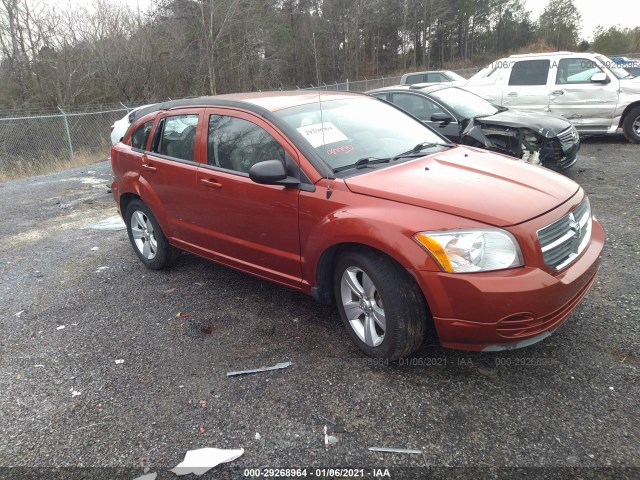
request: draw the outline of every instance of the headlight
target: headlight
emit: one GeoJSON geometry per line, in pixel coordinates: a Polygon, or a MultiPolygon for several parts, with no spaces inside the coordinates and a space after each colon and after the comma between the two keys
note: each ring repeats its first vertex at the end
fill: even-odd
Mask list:
{"type": "Polygon", "coordinates": [[[453,230],[431,232],[427,231],[418,233],[413,236],[434,258],[446,272],[457,273],[489,271],[523,266],[522,256],[519,246],[515,238],[509,232],[495,228],[483,229],[453,230]]]}

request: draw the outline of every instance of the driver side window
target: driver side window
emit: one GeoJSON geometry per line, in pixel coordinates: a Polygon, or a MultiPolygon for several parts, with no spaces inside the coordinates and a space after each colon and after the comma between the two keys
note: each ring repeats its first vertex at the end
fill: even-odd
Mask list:
{"type": "Polygon", "coordinates": [[[259,126],[249,121],[239,118],[221,115],[210,115],[207,144],[207,163],[212,166],[234,171],[243,174],[248,174],[251,167],[256,163],[267,160],[276,160],[285,161],[285,153],[283,147],[267,132],[259,126]]]}
{"type": "Polygon", "coordinates": [[[556,78],[556,84],[580,84],[591,83],[591,78],[593,75],[602,71],[592,60],[581,58],[573,58],[569,59],[561,59],[558,63],[556,78]]]}

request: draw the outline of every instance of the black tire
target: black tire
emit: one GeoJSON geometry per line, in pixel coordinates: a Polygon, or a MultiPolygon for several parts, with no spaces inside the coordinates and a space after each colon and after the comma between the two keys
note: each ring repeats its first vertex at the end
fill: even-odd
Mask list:
{"type": "Polygon", "coordinates": [[[158,270],[168,266],[175,262],[179,255],[179,251],[169,244],[154,215],[144,202],[138,199],[134,199],[129,204],[126,210],[125,217],[125,221],[127,228],[128,236],[134,251],[138,257],[145,265],[148,269],[158,270]],[[139,238],[139,244],[134,237],[134,228],[136,231],[136,235],[143,235],[143,238],[139,238]],[[147,226],[151,226],[153,230],[139,227],[143,227],[143,223],[147,226]]]}
{"type": "MultiPolygon", "coordinates": [[[[334,271],[334,291],[338,310],[349,335],[357,346],[370,357],[394,360],[407,356],[416,351],[423,344],[430,315],[424,296],[413,278],[396,262],[379,251],[364,247],[347,251],[338,257],[334,271]],[[373,296],[364,294],[365,310],[359,310],[363,313],[357,318],[359,308],[355,304],[362,305],[362,297],[355,294],[352,288],[342,282],[343,275],[363,279],[358,270],[368,276],[372,283],[373,296]],[[384,312],[385,326],[382,336],[382,328],[377,323],[371,323],[375,328],[377,342],[382,337],[381,344],[368,344],[360,337],[366,334],[367,317],[366,309],[375,317],[376,310],[384,312]],[[351,302],[352,321],[349,319],[345,309],[345,302],[351,302]]],[[[366,284],[363,280],[361,286],[366,284]]]]}
{"type": "Polygon", "coordinates": [[[636,143],[640,143],[640,106],[637,106],[629,112],[625,118],[623,125],[623,131],[625,136],[629,142],[636,143]]]}

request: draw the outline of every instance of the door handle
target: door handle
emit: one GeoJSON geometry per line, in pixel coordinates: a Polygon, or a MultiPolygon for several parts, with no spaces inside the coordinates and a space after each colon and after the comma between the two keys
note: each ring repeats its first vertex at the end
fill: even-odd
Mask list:
{"type": "Polygon", "coordinates": [[[213,189],[220,189],[222,188],[222,184],[217,182],[216,179],[204,179],[204,178],[200,180],[201,183],[213,189]]]}
{"type": "Polygon", "coordinates": [[[555,90],[557,91],[552,91],[551,94],[554,95],[563,95],[564,93],[564,91],[562,90],[555,90]]]}
{"type": "Polygon", "coordinates": [[[516,92],[510,92],[506,95],[509,97],[517,97],[518,95],[518,93],[516,92]]]}
{"type": "Polygon", "coordinates": [[[152,172],[154,172],[158,169],[152,165],[148,164],[142,164],[142,168],[145,170],[152,172]]]}

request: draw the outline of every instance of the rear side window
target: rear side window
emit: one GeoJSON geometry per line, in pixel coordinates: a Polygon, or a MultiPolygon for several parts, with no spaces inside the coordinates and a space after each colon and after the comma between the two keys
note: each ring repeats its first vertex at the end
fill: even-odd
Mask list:
{"type": "Polygon", "coordinates": [[[417,83],[423,83],[425,78],[425,74],[413,74],[407,76],[405,81],[404,83],[408,85],[411,85],[417,83]]]}
{"type": "Polygon", "coordinates": [[[427,77],[426,82],[431,83],[437,83],[449,81],[443,75],[439,73],[429,73],[431,74],[427,74],[427,77]]]}
{"type": "Polygon", "coordinates": [[[513,66],[509,81],[509,85],[515,86],[524,85],[522,86],[542,85],[546,85],[547,81],[550,64],[550,60],[529,60],[516,62],[513,66]]]}
{"type": "Polygon", "coordinates": [[[285,161],[285,153],[283,148],[269,133],[259,126],[249,121],[235,117],[219,115],[211,115],[209,121],[207,148],[207,160],[209,165],[247,174],[252,166],[256,163],[267,160],[276,160],[285,161]]]}
{"type": "Polygon", "coordinates": [[[181,115],[165,117],[159,127],[159,138],[155,143],[154,149],[157,153],[182,160],[194,161],[194,151],[198,120],[198,115],[193,114],[191,115],[181,115]]]}
{"type": "Polygon", "coordinates": [[[136,149],[145,150],[147,143],[153,124],[153,120],[152,120],[145,123],[134,131],[131,136],[131,144],[132,148],[136,149]]]}

